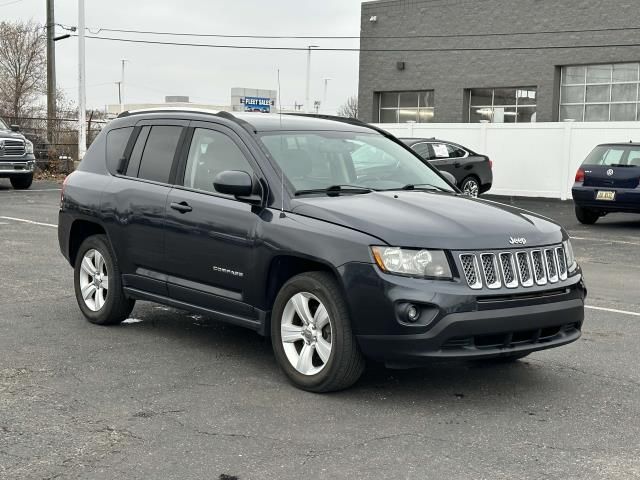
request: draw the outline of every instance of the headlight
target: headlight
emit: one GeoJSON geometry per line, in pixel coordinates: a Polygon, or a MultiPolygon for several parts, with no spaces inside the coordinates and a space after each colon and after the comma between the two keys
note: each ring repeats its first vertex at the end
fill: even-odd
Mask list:
{"type": "Polygon", "coordinates": [[[27,154],[33,154],[34,152],[34,146],[32,142],[28,140],[25,140],[25,149],[27,154]]]}
{"type": "Polygon", "coordinates": [[[388,247],[374,246],[372,249],[375,260],[378,266],[384,271],[389,273],[426,278],[451,279],[452,275],[448,260],[443,250],[420,250],[406,249],[395,247],[388,247]]]}
{"type": "Polygon", "coordinates": [[[575,256],[572,245],[570,240],[565,240],[563,243],[564,248],[569,272],[573,272],[577,268],[577,264],[575,256]]]}

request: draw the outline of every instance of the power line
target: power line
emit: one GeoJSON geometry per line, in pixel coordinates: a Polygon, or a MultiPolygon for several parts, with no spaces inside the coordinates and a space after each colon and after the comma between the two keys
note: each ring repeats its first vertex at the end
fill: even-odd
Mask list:
{"type": "Polygon", "coordinates": [[[532,35],[561,34],[586,33],[611,32],[633,30],[640,30],[640,27],[634,27],[601,28],[589,29],[553,30],[522,32],[494,32],[488,33],[438,34],[383,36],[327,36],[321,35],[317,36],[295,35],[251,35],[229,34],[213,34],[182,32],[123,29],[99,28],[96,29],[86,28],[93,35],[98,35],[102,32],[121,33],[129,33],[151,35],[221,38],[262,39],[325,39],[329,40],[333,39],[338,40],[361,39],[410,39],[433,38],[452,38],[485,37],[519,36],[532,35]]]}
{"type": "MultiPolygon", "coordinates": [[[[628,43],[626,44],[599,44],[565,45],[529,46],[499,47],[462,47],[440,48],[327,48],[315,48],[314,51],[338,52],[452,52],[479,51],[521,51],[542,50],[600,48],[627,47],[639,47],[640,43],[628,43]]],[[[259,45],[255,46],[247,45],[228,45],[193,43],[186,43],[162,41],[129,39],[113,37],[105,37],[89,35],[84,38],[131,43],[158,45],[181,46],[227,49],[258,50],[285,51],[308,51],[308,47],[289,47],[267,46],[259,45]]],[[[78,35],[71,35],[75,37],[78,35]]]]}

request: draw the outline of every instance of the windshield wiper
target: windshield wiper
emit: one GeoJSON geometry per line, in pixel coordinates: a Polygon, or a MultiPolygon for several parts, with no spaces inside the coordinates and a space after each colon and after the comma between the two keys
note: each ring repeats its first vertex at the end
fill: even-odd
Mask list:
{"type": "Polygon", "coordinates": [[[363,194],[371,193],[374,189],[366,187],[354,185],[342,184],[344,185],[334,185],[324,188],[320,189],[316,189],[300,190],[295,192],[295,196],[305,195],[307,194],[324,193],[330,196],[336,196],[342,193],[346,193],[363,194]]]}
{"type": "Polygon", "coordinates": [[[454,193],[454,191],[438,186],[427,183],[422,184],[408,184],[400,188],[390,189],[391,190],[435,190],[448,193],[454,193]]]}
{"type": "Polygon", "coordinates": [[[630,167],[634,167],[637,165],[623,164],[611,164],[608,166],[615,167],[623,167],[627,168],[630,167]]]}

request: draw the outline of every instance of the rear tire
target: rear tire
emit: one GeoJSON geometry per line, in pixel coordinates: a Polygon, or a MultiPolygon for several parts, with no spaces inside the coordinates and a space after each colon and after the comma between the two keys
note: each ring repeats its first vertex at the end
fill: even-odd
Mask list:
{"type": "Polygon", "coordinates": [[[597,212],[591,209],[586,208],[575,205],[575,213],[577,218],[579,222],[583,224],[590,225],[595,224],[601,215],[597,212]]]}
{"type": "Polygon", "coordinates": [[[285,283],[278,294],[272,311],[271,324],[272,345],[277,362],[292,383],[300,389],[318,393],[342,390],[349,387],[359,379],[365,368],[365,361],[360,351],[351,327],[347,305],[342,292],[331,274],[323,272],[309,272],[294,277],[285,283]],[[283,343],[283,331],[286,337],[283,343]]]}
{"type": "Polygon", "coordinates": [[[22,175],[18,176],[10,177],[10,182],[14,189],[21,190],[28,189],[32,185],[33,179],[33,173],[28,175],[22,175]]]}
{"type": "Polygon", "coordinates": [[[74,275],[74,283],[77,302],[84,316],[89,322],[99,325],[113,325],[118,324],[127,319],[134,307],[135,300],[127,298],[123,292],[121,274],[106,235],[95,235],[86,239],[81,245],[75,260],[74,275]],[[106,282],[102,280],[106,277],[106,282]]]}
{"type": "Polygon", "coordinates": [[[480,193],[480,183],[478,179],[473,176],[466,177],[461,183],[460,188],[463,193],[473,198],[477,198],[480,193]]]}

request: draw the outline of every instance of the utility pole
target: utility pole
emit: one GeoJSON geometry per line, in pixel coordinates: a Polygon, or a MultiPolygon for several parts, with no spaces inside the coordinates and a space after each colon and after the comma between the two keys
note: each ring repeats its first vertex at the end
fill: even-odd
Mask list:
{"type": "Polygon", "coordinates": [[[306,89],[305,104],[304,106],[306,114],[311,112],[310,89],[311,64],[311,53],[313,48],[318,48],[318,45],[309,45],[308,48],[307,66],[306,79],[306,89]]]}
{"type": "Polygon", "coordinates": [[[55,31],[54,0],[47,0],[46,5],[47,13],[46,29],[47,35],[46,39],[47,43],[47,140],[50,145],[54,143],[53,133],[54,129],[54,119],[56,116],[56,82],[55,59],[55,39],[54,41],[55,31]]]}
{"type": "Polygon", "coordinates": [[[85,65],[85,4],[84,0],[78,0],[78,78],[79,82],[78,115],[78,162],[82,161],[86,152],[86,88],[85,65]]]}

